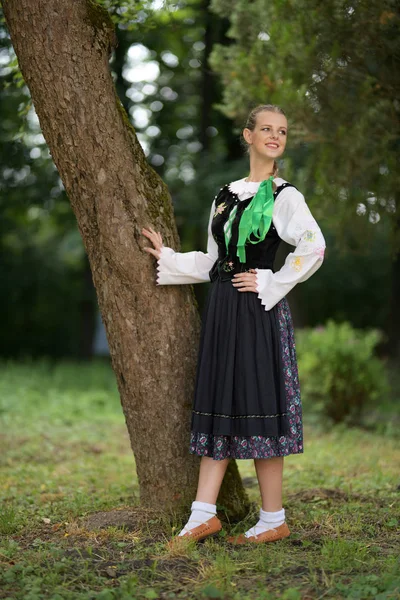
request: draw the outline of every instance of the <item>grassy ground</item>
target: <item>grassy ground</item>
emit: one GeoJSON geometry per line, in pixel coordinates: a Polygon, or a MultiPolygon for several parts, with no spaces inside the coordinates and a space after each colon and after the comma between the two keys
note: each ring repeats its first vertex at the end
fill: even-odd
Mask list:
{"type": "MultiPolygon", "coordinates": [[[[395,437],[363,430],[337,428],[329,432],[309,427],[312,420],[305,411],[305,454],[285,458],[285,487],[284,506],[292,536],[276,543],[236,549],[225,542],[227,533],[243,531],[256,521],[255,513],[233,528],[225,525],[223,535],[173,555],[167,552],[163,544],[183,523],[170,523],[158,515],[138,507],[138,490],[133,458],[112,374],[108,368],[99,364],[81,366],[64,364],[53,367],[45,363],[21,365],[8,364],[0,367],[0,456],[1,476],[0,499],[0,598],[31,600],[165,598],[284,599],[288,600],[330,598],[379,599],[400,598],[400,575],[398,533],[400,520],[398,507],[400,447],[395,437]],[[119,524],[128,517],[129,526],[119,524]]],[[[259,495],[252,461],[237,461],[250,496],[258,507],[259,495]]]]}

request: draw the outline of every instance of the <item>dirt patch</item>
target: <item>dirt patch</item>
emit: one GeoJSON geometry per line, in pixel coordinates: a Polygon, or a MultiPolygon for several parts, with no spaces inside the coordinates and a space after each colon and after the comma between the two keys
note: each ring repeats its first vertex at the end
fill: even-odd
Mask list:
{"type": "Polygon", "coordinates": [[[172,577],[177,579],[181,577],[196,578],[198,575],[198,563],[188,557],[174,557],[169,555],[153,557],[145,557],[138,559],[134,559],[129,556],[129,549],[124,548],[123,557],[114,546],[109,545],[108,547],[103,546],[95,551],[89,551],[84,548],[69,548],[65,550],[64,556],[69,559],[73,559],[75,565],[79,565],[80,562],[90,563],[93,569],[102,577],[114,579],[132,573],[143,574],[147,571],[151,571],[154,576],[160,581],[166,577],[170,579],[172,577]]]}
{"type": "Polygon", "coordinates": [[[128,531],[136,531],[149,523],[150,520],[159,520],[160,516],[158,512],[144,509],[144,508],[137,509],[133,508],[122,508],[109,511],[101,511],[90,515],[82,521],[82,526],[89,530],[102,529],[112,527],[123,528],[128,531]]]}
{"type": "Polygon", "coordinates": [[[372,504],[375,506],[383,507],[387,505],[387,499],[379,497],[375,495],[369,495],[352,492],[353,493],[348,493],[338,488],[312,488],[310,489],[288,494],[288,500],[300,501],[304,503],[317,503],[322,501],[341,502],[355,502],[361,505],[364,504],[372,504]]]}
{"type": "Polygon", "coordinates": [[[349,495],[345,492],[337,488],[311,488],[313,489],[304,490],[294,493],[288,495],[288,500],[299,500],[303,502],[316,502],[329,499],[332,500],[337,500],[341,501],[349,499],[349,495]]]}

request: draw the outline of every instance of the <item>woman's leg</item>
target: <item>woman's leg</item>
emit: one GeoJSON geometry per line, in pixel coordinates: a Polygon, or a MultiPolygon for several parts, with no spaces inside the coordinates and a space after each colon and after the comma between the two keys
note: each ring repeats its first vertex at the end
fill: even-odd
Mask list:
{"type": "Polygon", "coordinates": [[[191,506],[191,514],[188,521],[179,534],[180,536],[186,534],[189,530],[194,528],[207,521],[217,514],[216,503],[220,488],[230,459],[216,460],[210,457],[203,456],[201,459],[196,499],[191,506]]]}
{"type": "Polygon", "coordinates": [[[282,491],[283,469],[283,457],[274,457],[265,459],[254,459],[255,466],[262,500],[262,506],[259,512],[259,521],[245,533],[246,538],[259,535],[268,530],[273,529],[281,525],[285,522],[285,512],[282,506],[282,491]]]}
{"type": "Polygon", "coordinates": [[[216,460],[210,457],[203,456],[201,459],[196,500],[197,501],[205,502],[215,504],[217,499],[222,482],[230,459],[216,460]]]}
{"type": "Polygon", "coordinates": [[[282,509],[282,493],[283,473],[284,457],[271,457],[273,458],[254,459],[255,466],[259,485],[262,502],[262,510],[269,512],[274,512],[282,509]]]}

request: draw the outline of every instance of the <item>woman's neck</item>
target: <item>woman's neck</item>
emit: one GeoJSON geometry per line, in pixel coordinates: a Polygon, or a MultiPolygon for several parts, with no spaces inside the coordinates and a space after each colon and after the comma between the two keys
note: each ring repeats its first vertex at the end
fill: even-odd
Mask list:
{"type": "Polygon", "coordinates": [[[250,171],[249,175],[245,179],[245,181],[252,182],[259,182],[263,181],[273,175],[274,169],[274,160],[266,162],[264,157],[263,162],[257,163],[254,161],[250,161],[250,171]]]}
{"type": "Polygon", "coordinates": [[[269,173],[264,176],[261,176],[260,178],[257,176],[252,176],[250,175],[245,178],[245,182],[258,183],[260,183],[265,180],[270,178],[269,177],[274,174],[273,173],[269,173]]]}

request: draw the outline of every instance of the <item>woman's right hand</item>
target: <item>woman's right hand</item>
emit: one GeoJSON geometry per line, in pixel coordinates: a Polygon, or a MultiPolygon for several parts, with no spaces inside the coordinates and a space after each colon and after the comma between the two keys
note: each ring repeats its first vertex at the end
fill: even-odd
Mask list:
{"type": "Polygon", "coordinates": [[[163,245],[162,237],[160,233],[154,231],[151,227],[148,229],[142,228],[142,234],[148,238],[153,244],[154,248],[148,247],[144,247],[144,250],[154,255],[158,260],[160,257],[160,252],[163,245]]]}

